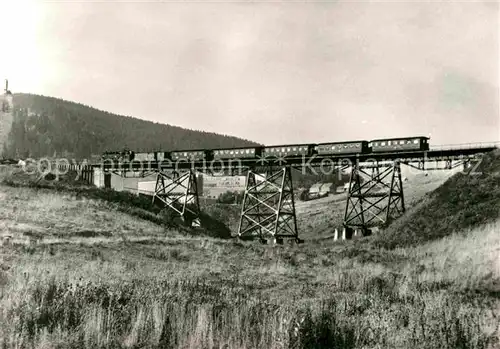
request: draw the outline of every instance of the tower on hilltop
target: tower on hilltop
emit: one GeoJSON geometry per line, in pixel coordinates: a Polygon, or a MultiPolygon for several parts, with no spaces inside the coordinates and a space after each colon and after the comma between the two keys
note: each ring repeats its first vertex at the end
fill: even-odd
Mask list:
{"type": "Polygon", "coordinates": [[[2,99],[1,108],[2,113],[3,112],[9,112],[11,109],[12,111],[13,103],[13,97],[11,92],[8,88],[8,81],[9,80],[5,79],[5,82],[4,95],[2,99]]]}
{"type": "Polygon", "coordinates": [[[7,145],[8,135],[11,131],[13,120],[13,96],[11,92],[8,87],[8,81],[6,78],[5,83],[4,93],[0,95],[0,158],[5,157],[4,150],[5,152],[7,145]]]}

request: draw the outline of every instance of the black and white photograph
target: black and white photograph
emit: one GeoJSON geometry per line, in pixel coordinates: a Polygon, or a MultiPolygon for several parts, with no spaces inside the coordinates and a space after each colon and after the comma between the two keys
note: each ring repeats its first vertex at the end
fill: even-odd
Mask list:
{"type": "Polygon", "coordinates": [[[0,13],[0,349],[500,349],[500,1],[463,0],[78,0],[1,0],[0,13]]]}

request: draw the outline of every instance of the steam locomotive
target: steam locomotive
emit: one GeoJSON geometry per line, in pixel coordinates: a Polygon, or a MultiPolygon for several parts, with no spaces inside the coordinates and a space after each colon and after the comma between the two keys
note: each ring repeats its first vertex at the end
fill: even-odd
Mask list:
{"type": "Polygon", "coordinates": [[[353,141],[312,144],[301,144],[274,146],[263,146],[235,148],[184,150],[165,152],[158,151],[154,152],[135,152],[128,150],[120,152],[107,152],[103,154],[102,159],[109,159],[119,161],[130,161],[156,162],[168,160],[175,161],[179,160],[196,161],[204,161],[235,159],[253,159],[263,157],[277,157],[282,158],[308,156],[318,155],[322,156],[335,155],[347,155],[381,153],[421,151],[425,151],[429,150],[429,142],[430,138],[419,136],[413,137],[397,138],[353,141]]]}

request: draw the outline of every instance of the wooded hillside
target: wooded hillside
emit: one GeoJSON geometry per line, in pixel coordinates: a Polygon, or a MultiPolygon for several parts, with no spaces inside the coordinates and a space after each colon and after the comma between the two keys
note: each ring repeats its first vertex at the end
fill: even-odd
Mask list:
{"type": "Polygon", "coordinates": [[[166,124],[160,124],[131,117],[118,115],[93,108],[85,105],[56,98],[29,94],[14,94],[13,123],[3,153],[4,157],[20,158],[49,156],[87,158],[94,154],[99,154],[108,150],[122,150],[125,146],[136,151],[169,150],[206,148],[232,147],[257,145],[257,143],[235,137],[200,131],[191,130],[166,124]]]}

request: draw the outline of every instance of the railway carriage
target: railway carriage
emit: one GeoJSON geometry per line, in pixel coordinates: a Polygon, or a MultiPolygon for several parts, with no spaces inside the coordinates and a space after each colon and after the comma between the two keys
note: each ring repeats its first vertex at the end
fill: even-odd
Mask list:
{"type": "Polygon", "coordinates": [[[297,145],[292,145],[272,146],[264,147],[262,151],[262,156],[267,157],[273,157],[280,158],[292,156],[308,156],[313,154],[314,150],[314,144],[295,144],[297,145]]]}
{"type": "Polygon", "coordinates": [[[156,161],[156,153],[152,152],[139,152],[134,154],[133,159],[135,161],[147,162],[151,162],[156,161]]]}
{"type": "Polygon", "coordinates": [[[315,148],[317,155],[333,155],[340,154],[338,155],[351,154],[368,153],[370,150],[368,145],[368,141],[363,140],[361,141],[345,142],[323,143],[317,144],[315,148]]]}
{"type": "Polygon", "coordinates": [[[102,154],[101,159],[102,160],[109,160],[121,162],[131,161],[134,157],[134,153],[135,152],[126,150],[124,151],[107,151],[102,154]]]}
{"type": "Polygon", "coordinates": [[[211,150],[200,149],[198,150],[194,150],[174,151],[170,152],[170,156],[171,160],[175,161],[180,160],[196,161],[211,160],[211,150]]]}
{"type": "Polygon", "coordinates": [[[410,151],[425,151],[429,150],[429,137],[406,137],[404,138],[399,138],[383,139],[371,140],[369,145],[372,153],[385,152],[410,151]]]}
{"type": "Polygon", "coordinates": [[[161,162],[166,160],[170,160],[170,153],[168,152],[164,152],[159,151],[155,152],[155,157],[156,161],[161,162]]]}
{"type": "Polygon", "coordinates": [[[122,152],[112,151],[106,151],[102,154],[101,159],[104,160],[114,160],[119,161],[122,156],[122,152]]]}
{"type": "Polygon", "coordinates": [[[262,147],[246,147],[244,148],[235,148],[217,149],[213,150],[213,159],[217,160],[218,159],[234,159],[249,158],[253,158],[260,157],[262,153],[262,147]]]}

